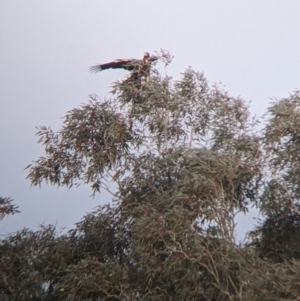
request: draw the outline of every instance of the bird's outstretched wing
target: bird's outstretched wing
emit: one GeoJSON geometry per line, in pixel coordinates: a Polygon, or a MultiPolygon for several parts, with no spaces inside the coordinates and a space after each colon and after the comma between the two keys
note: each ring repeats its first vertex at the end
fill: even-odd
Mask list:
{"type": "Polygon", "coordinates": [[[140,60],[132,59],[118,59],[114,61],[108,63],[95,65],[90,67],[89,70],[90,72],[95,73],[100,72],[100,71],[112,68],[113,69],[117,69],[119,68],[131,71],[132,70],[136,68],[137,66],[141,64],[140,60]]]}

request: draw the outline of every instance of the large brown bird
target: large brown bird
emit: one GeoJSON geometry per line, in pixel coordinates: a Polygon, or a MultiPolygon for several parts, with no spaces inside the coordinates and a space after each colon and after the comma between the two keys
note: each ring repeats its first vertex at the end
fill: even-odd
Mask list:
{"type": "Polygon", "coordinates": [[[141,60],[135,59],[118,59],[114,61],[108,63],[95,65],[90,67],[89,70],[90,72],[95,73],[100,72],[100,71],[112,68],[113,69],[124,69],[132,72],[132,79],[137,80],[141,78],[141,77],[145,77],[147,81],[149,78],[150,69],[151,65],[151,62],[155,61],[159,58],[156,56],[150,56],[149,52],[145,52],[143,57],[141,60]]]}

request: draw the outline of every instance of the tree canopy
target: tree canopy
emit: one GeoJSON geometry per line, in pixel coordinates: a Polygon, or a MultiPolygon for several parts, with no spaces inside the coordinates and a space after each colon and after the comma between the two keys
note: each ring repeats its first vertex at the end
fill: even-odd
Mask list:
{"type": "MultiPolygon", "coordinates": [[[[93,195],[105,190],[112,194],[109,203],[84,216],[74,229],[62,234],[52,225],[44,226],[38,231],[23,229],[1,240],[0,249],[0,300],[92,300],[123,301],[148,300],[247,301],[300,300],[300,209],[299,205],[300,187],[300,91],[296,91],[285,99],[275,99],[262,119],[256,118],[250,111],[250,104],[241,98],[232,96],[219,85],[210,85],[204,75],[189,68],[183,72],[179,81],[153,68],[149,79],[137,87],[129,78],[113,83],[110,99],[101,99],[95,95],[90,95],[88,101],[66,113],[61,130],[54,132],[46,126],[39,127],[37,134],[46,154],[27,166],[29,179],[32,185],[47,184],[70,187],[84,184],[90,185],[93,195]],[[242,242],[236,237],[236,214],[247,214],[251,208],[255,208],[264,216],[242,242]]],[[[171,63],[171,54],[162,52],[159,58],[165,66],[171,63]]],[[[12,214],[16,207],[6,207],[0,214],[12,214]]]]}

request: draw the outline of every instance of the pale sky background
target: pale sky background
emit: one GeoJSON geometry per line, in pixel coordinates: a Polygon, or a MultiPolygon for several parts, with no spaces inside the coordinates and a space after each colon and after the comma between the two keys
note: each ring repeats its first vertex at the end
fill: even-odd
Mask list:
{"type": "MultiPolygon", "coordinates": [[[[89,94],[96,93],[102,98],[107,97],[112,82],[125,76],[127,72],[120,70],[110,70],[92,76],[87,70],[90,65],[125,57],[141,57],[144,51],[169,50],[175,56],[172,64],[168,68],[168,74],[176,79],[189,66],[198,71],[203,71],[210,83],[221,82],[231,94],[252,101],[252,112],[260,116],[265,112],[272,97],[285,97],[296,89],[300,89],[300,1],[296,0],[193,0],[150,0],[58,0],[0,0],[0,196],[13,198],[22,213],[6,217],[0,223],[0,234],[5,234],[26,227],[36,230],[39,224],[55,224],[59,227],[71,227],[96,206],[111,201],[107,194],[99,195],[94,199],[90,197],[91,191],[89,187],[73,188],[69,190],[43,184],[41,188],[31,187],[23,168],[43,154],[43,148],[37,142],[35,126],[44,125],[56,130],[60,129],[65,112],[85,102],[89,94]]],[[[253,213],[239,218],[238,234],[250,229],[253,222],[253,213]]]]}

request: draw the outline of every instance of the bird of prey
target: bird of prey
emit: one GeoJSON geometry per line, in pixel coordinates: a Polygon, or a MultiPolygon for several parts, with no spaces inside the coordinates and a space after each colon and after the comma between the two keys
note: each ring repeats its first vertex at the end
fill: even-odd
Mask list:
{"type": "Polygon", "coordinates": [[[95,65],[90,67],[89,70],[90,72],[95,73],[108,69],[124,69],[132,72],[132,79],[135,80],[135,81],[144,77],[148,80],[149,80],[149,76],[151,64],[151,62],[155,61],[159,58],[156,56],[150,56],[149,52],[145,52],[143,57],[141,60],[137,59],[130,58],[124,59],[118,59],[114,61],[108,63],[95,65]]]}

